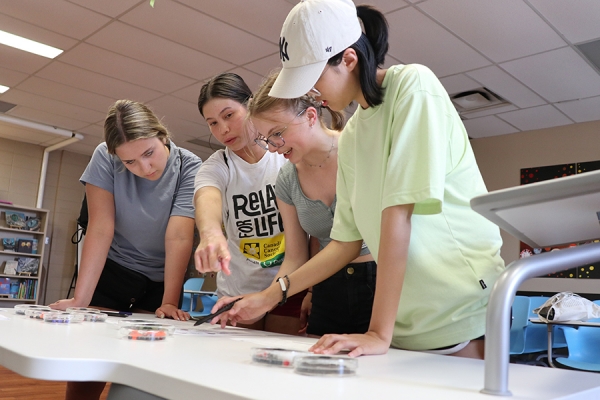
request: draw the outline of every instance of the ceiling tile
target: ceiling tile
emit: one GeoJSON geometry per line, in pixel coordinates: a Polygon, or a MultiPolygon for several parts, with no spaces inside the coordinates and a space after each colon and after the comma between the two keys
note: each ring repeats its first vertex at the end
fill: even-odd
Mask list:
{"type": "Polygon", "coordinates": [[[575,1],[553,0],[529,0],[529,2],[568,40],[572,43],[577,43],[592,40],[600,37],[600,26],[599,22],[600,12],[600,2],[597,0],[579,0],[575,1]]]}
{"type": "Polygon", "coordinates": [[[536,107],[499,114],[498,117],[523,131],[547,128],[557,126],[568,125],[574,122],[568,118],[554,107],[550,105],[545,105],[543,106],[536,107]]]}
{"type": "Polygon", "coordinates": [[[159,92],[155,91],[120,80],[99,74],[66,64],[57,62],[54,62],[39,72],[37,76],[72,86],[80,88],[84,90],[100,94],[115,99],[129,99],[144,102],[160,96],[159,92]]]}
{"type": "Polygon", "coordinates": [[[100,48],[83,43],[74,48],[62,57],[60,61],[92,71],[109,75],[116,78],[125,80],[132,83],[165,93],[179,89],[195,82],[189,78],[141,62],[100,48]]]}
{"type": "Polygon", "coordinates": [[[491,90],[519,108],[524,108],[542,105],[547,103],[543,99],[507,73],[496,66],[492,66],[468,72],[467,75],[481,83],[485,87],[491,90]]]}
{"type": "Polygon", "coordinates": [[[195,105],[197,102],[203,82],[198,83],[194,84],[187,87],[171,93],[171,95],[178,98],[188,102],[194,102],[195,105]]]}
{"type": "Polygon", "coordinates": [[[501,67],[548,101],[554,102],[584,98],[600,95],[600,75],[591,67],[570,47],[560,49],[501,64],[501,67]]]}
{"type": "Polygon", "coordinates": [[[406,8],[387,15],[388,22],[390,27],[390,45],[389,54],[405,63],[418,63],[426,65],[437,75],[441,77],[487,66],[491,63],[470,47],[454,36],[448,35],[446,31],[429,18],[413,8],[406,8]]]}
{"type": "Polygon", "coordinates": [[[235,67],[235,65],[225,62],[193,49],[119,22],[114,22],[86,40],[86,42],[105,49],[182,75],[199,80],[208,78],[222,71],[235,67]],[[152,43],[152,51],[148,51],[147,44],[152,43]]]}
{"type": "Polygon", "coordinates": [[[507,105],[494,107],[489,109],[484,109],[480,111],[474,111],[465,113],[461,113],[462,117],[469,119],[477,118],[490,115],[499,114],[510,111],[517,110],[516,106],[509,104],[507,105]]]}
{"type": "Polygon", "coordinates": [[[203,13],[237,28],[258,36],[276,45],[279,39],[281,28],[289,12],[294,6],[282,0],[271,1],[257,0],[244,0],[244,7],[240,7],[239,0],[178,0],[183,3],[203,13]],[[265,23],[265,16],[268,16],[269,20],[279,22],[277,23],[265,23]]]}
{"type": "Polygon", "coordinates": [[[70,37],[59,34],[40,27],[33,24],[22,21],[10,16],[3,14],[4,8],[0,9],[0,26],[3,31],[13,34],[51,46],[64,50],[70,49],[79,42],[70,37]]]}
{"type": "Polygon", "coordinates": [[[470,90],[476,89],[482,86],[481,84],[470,78],[464,74],[458,74],[439,79],[446,90],[450,94],[454,94],[470,90]]]}
{"type": "MultiPolygon", "coordinates": [[[[197,123],[178,118],[172,118],[168,121],[164,121],[168,129],[172,135],[175,143],[179,145],[190,138],[196,138],[204,131],[204,127],[199,123],[197,123]]],[[[203,119],[198,111],[198,121],[203,119]]]]}
{"type": "Polygon", "coordinates": [[[91,0],[68,0],[69,2],[74,3],[86,8],[100,13],[106,15],[110,17],[115,17],[121,14],[141,2],[146,4],[150,7],[148,0],[103,0],[99,1],[91,0]]]}
{"type": "Polygon", "coordinates": [[[190,8],[173,1],[158,1],[153,9],[142,3],[119,19],[141,29],[150,30],[156,34],[223,60],[239,65],[261,58],[278,50],[277,41],[268,42],[190,8]]]}
{"type": "Polygon", "coordinates": [[[352,0],[357,5],[366,4],[366,3],[373,6],[379,10],[383,13],[388,13],[395,10],[405,7],[409,5],[406,1],[400,0],[371,0],[366,2],[359,0],[352,0]]]}
{"type": "Polygon", "coordinates": [[[9,69],[0,67],[0,84],[5,86],[12,87],[16,86],[17,84],[26,79],[28,75],[24,73],[9,69]]]}
{"type": "MultiPolygon", "coordinates": [[[[77,132],[84,133],[86,137],[93,136],[99,138],[103,138],[104,132],[103,125],[99,124],[91,124],[87,126],[82,128],[77,132]]],[[[102,123],[104,122],[103,120],[102,123]]]]}
{"type": "Polygon", "coordinates": [[[196,100],[187,101],[171,96],[164,96],[146,103],[155,113],[159,118],[164,119],[168,126],[170,118],[180,118],[192,122],[197,122],[201,117],[198,110],[196,100]]]}
{"type": "Polygon", "coordinates": [[[91,155],[97,146],[97,144],[101,144],[101,141],[98,141],[98,143],[94,145],[95,144],[87,144],[79,142],[75,142],[62,149],[71,152],[91,155]]]}
{"type": "Polygon", "coordinates": [[[519,132],[519,130],[503,121],[495,116],[487,116],[484,117],[473,119],[463,121],[469,137],[474,138],[480,138],[500,135],[519,132]]]}
{"type": "Polygon", "coordinates": [[[0,59],[4,68],[29,74],[33,73],[43,67],[53,62],[52,60],[47,58],[23,51],[7,46],[0,44],[0,59]]]}
{"type": "Polygon", "coordinates": [[[25,20],[40,27],[77,39],[82,39],[101,27],[109,21],[107,17],[87,9],[63,0],[42,1],[34,0],[21,0],[17,1],[2,1],[2,13],[21,20],[25,20]]]}
{"type": "Polygon", "coordinates": [[[16,89],[54,99],[78,106],[104,113],[115,102],[112,98],[83,90],[45,79],[40,78],[33,76],[16,87],[16,89]]]}
{"type": "Polygon", "coordinates": [[[579,123],[580,122],[594,121],[599,119],[600,101],[600,96],[591,98],[566,102],[557,103],[556,106],[558,108],[570,118],[579,123]]]}
{"type": "Polygon", "coordinates": [[[418,7],[495,62],[501,62],[561,47],[566,44],[526,3],[521,0],[488,1],[474,0],[429,0],[418,5],[418,7]]]}
{"type": "Polygon", "coordinates": [[[279,52],[277,52],[260,59],[244,65],[244,68],[262,76],[268,76],[273,70],[280,69],[282,65],[279,56],[279,52]]]}
{"type": "Polygon", "coordinates": [[[237,74],[242,77],[242,78],[246,83],[253,93],[260,87],[264,79],[263,76],[255,73],[243,68],[237,68],[230,71],[237,74]]]}
{"type": "Polygon", "coordinates": [[[17,125],[0,121],[0,137],[20,141],[25,141],[25,142],[38,144],[53,140],[61,140],[61,137],[56,135],[32,129],[25,128],[17,125]]]}
{"type": "Polygon", "coordinates": [[[60,115],[55,114],[41,110],[23,106],[19,106],[14,108],[7,114],[15,117],[37,122],[55,127],[72,131],[76,131],[80,128],[88,125],[88,123],[60,115]]]}
{"type": "MultiPolygon", "coordinates": [[[[91,123],[104,119],[105,113],[62,102],[55,99],[25,92],[17,89],[11,89],[0,97],[3,101],[7,101],[15,104],[50,113],[60,115],[84,122],[91,123]]],[[[9,114],[13,114],[12,110],[9,114]]],[[[13,109],[15,111],[18,107],[13,109]]]]}

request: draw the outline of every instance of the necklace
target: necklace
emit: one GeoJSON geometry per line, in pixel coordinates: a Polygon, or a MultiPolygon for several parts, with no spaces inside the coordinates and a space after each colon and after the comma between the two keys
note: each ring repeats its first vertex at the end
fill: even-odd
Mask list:
{"type": "Polygon", "coordinates": [[[326,157],[322,160],[320,164],[316,165],[311,164],[304,160],[303,161],[304,163],[310,167],[322,167],[329,158],[334,148],[334,141],[335,137],[336,136],[332,135],[332,141],[331,146],[328,152],[326,157]]]}

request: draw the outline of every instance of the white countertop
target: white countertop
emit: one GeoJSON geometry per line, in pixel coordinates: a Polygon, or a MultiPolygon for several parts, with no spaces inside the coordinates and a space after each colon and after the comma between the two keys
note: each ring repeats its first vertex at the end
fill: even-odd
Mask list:
{"type": "MultiPolygon", "coordinates": [[[[85,381],[90,380],[115,382],[170,399],[227,399],[304,400],[308,398],[331,399],[376,399],[395,398],[418,399],[493,399],[497,397],[480,393],[484,380],[484,365],[483,361],[391,349],[386,355],[359,357],[356,377],[313,377],[296,374],[291,369],[251,364],[251,348],[256,347],[274,347],[307,350],[314,339],[229,328],[224,333],[217,327],[206,324],[196,328],[200,334],[176,334],[164,341],[134,341],[118,338],[116,324],[122,318],[110,317],[106,323],[83,322],[78,324],[56,325],[15,315],[12,309],[0,309],[0,364],[26,377],[47,380],[85,381]]],[[[600,376],[591,373],[512,364],[509,368],[509,387],[514,399],[583,399],[600,398],[600,376]]],[[[193,328],[193,323],[154,319],[184,328],[193,328]]],[[[152,318],[151,315],[135,314],[132,318],[152,318]]]]}

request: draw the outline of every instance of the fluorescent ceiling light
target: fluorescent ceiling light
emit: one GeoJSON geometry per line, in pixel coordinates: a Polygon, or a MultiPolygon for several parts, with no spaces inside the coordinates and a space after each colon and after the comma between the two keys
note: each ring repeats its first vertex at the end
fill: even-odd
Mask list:
{"type": "Polygon", "coordinates": [[[10,88],[6,86],[0,85],[0,93],[3,93],[10,89],[10,88]]]}
{"type": "Polygon", "coordinates": [[[0,43],[9,46],[32,53],[49,58],[54,58],[63,52],[63,50],[59,49],[37,42],[15,35],[5,32],[0,30],[0,43]]]}

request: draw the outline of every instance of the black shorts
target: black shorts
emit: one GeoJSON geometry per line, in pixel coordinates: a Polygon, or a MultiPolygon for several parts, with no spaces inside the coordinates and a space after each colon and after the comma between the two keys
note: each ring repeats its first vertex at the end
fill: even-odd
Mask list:
{"type": "Polygon", "coordinates": [[[313,287],[312,307],[307,330],[308,334],[321,336],[329,333],[346,334],[367,332],[370,322],[375,291],[376,277],[376,264],[373,260],[369,262],[349,264],[329,278],[313,287]]]}
{"type": "MultiPolygon", "coordinates": [[[[98,283],[90,303],[90,307],[102,307],[122,311],[129,311],[133,309],[139,309],[148,311],[153,313],[161,306],[164,292],[164,282],[156,282],[137,272],[122,266],[112,260],[107,259],[98,283]]],[[[181,297],[180,299],[179,309],[181,305],[181,297]]]]}

